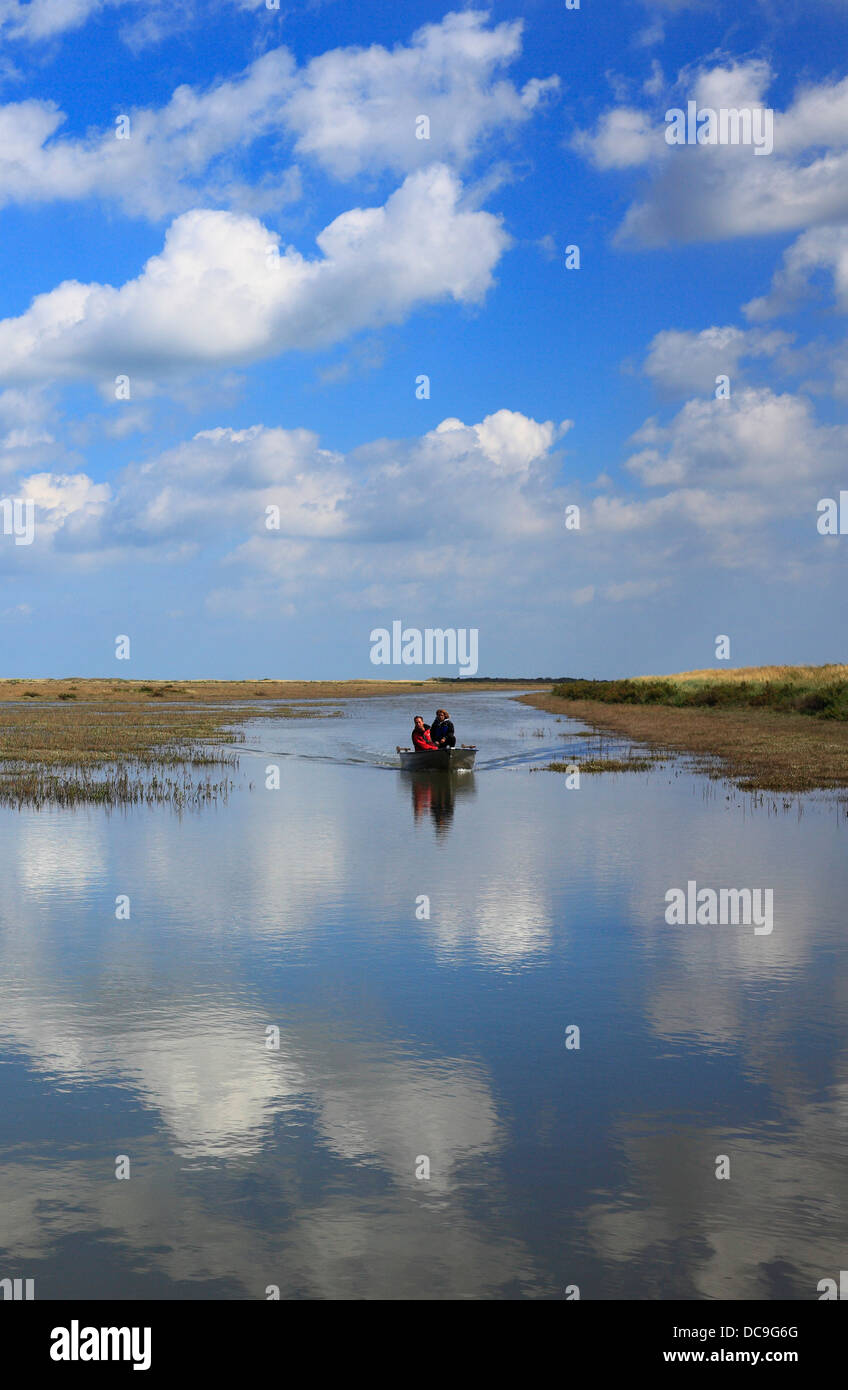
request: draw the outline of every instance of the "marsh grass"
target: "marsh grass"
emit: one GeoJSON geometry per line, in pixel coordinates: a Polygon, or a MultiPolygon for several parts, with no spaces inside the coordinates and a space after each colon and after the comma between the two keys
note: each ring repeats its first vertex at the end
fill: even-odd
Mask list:
{"type": "Polygon", "coordinates": [[[663,705],[674,708],[768,709],[778,713],[798,714],[848,722],[848,666],[831,664],[818,667],[771,666],[767,667],[689,671],[668,676],[643,676],[618,680],[572,680],[554,686],[552,694],[570,700],[583,700],[620,705],[663,705]]]}
{"type": "Polygon", "coordinates": [[[642,749],[636,752],[629,748],[623,757],[603,754],[603,734],[598,743],[598,758],[587,758],[583,752],[567,762],[557,762],[547,763],[539,769],[535,767],[531,771],[548,771],[548,773],[565,773],[576,766],[578,771],[589,774],[604,773],[645,773],[655,767],[662,766],[666,759],[666,753],[653,752],[642,749]]]}
{"type": "MultiPolygon", "coordinates": [[[[222,680],[172,681],[73,678],[45,679],[0,677],[0,704],[23,699],[54,701],[70,694],[84,702],[101,704],[146,705],[152,700],[173,700],[188,704],[212,704],[259,700],[291,703],[306,700],[322,702],[427,691],[433,694],[450,693],[456,690],[456,683],[433,680],[412,682],[377,680],[326,681],[286,681],[267,679],[235,681],[222,680]]],[[[472,679],[462,678],[462,689],[505,689],[526,688],[529,682],[499,681],[478,683],[472,679]]]]}
{"type": "Polygon", "coordinates": [[[637,755],[628,755],[624,757],[608,757],[584,758],[569,762],[555,761],[545,765],[544,770],[565,773],[576,767],[580,773],[592,775],[606,773],[643,772],[664,763],[665,755],[648,753],[637,755]]]}
{"type": "Polygon", "coordinates": [[[758,684],[773,682],[791,684],[796,686],[815,687],[839,682],[848,683],[848,664],[826,664],[819,666],[801,666],[779,665],[737,668],[709,668],[678,673],[670,676],[651,676],[635,677],[638,681],[664,679],[679,682],[717,682],[725,684],[753,683],[758,684]]]}
{"type": "Polygon", "coordinates": [[[58,702],[36,706],[0,705],[0,805],[27,806],[98,804],[109,806],[169,804],[179,809],[205,805],[226,797],[233,784],[229,774],[238,768],[238,755],[231,745],[245,743],[245,733],[236,726],[251,718],[331,717],[338,712],[279,705],[268,708],[136,703],[132,705],[58,702]]]}
{"type": "Polygon", "coordinates": [[[848,787],[848,720],[838,714],[842,682],[848,680],[848,667],[834,665],[825,667],[774,667],[718,672],[688,672],[672,677],[647,677],[618,682],[559,682],[554,693],[522,696],[521,702],[554,714],[564,714],[603,733],[632,739],[665,755],[688,754],[693,768],[713,779],[728,779],[745,792],[799,793],[821,789],[841,791],[848,787]],[[706,677],[713,692],[725,686],[729,698],[713,700],[701,698],[706,677]],[[751,694],[771,687],[766,699],[751,699],[751,694]],[[666,688],[659,691],[633,688],[659,684],[666,688]],[[825,694],[825,703],[809,701],[809,696],[825,694]],[[785,699],[774,696],[774,689],[791,692],[785,699]],[[806,703],[792,704],[799,695],[806,703]]]}

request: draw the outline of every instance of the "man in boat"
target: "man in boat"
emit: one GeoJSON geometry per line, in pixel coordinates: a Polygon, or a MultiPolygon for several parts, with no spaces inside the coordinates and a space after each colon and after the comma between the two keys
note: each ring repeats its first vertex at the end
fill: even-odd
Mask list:
{"type": "Polygon", "coordinates": [[[433,750],[437,749],[439,745],[433,741],[430,735],[430,727],[424,724],[423,717],[419,715],[414,717],[414,725],[412,733],[412,742],[415,749],[419,751],[426,750],[433,750]]]}
{"type": "Polygon", "coordinates": [[[438,709],[433,723],[430,729],[430,736],[437,746],[444,748],[452,748],[456,746],[456,742],[454,726],[446,710],[438,709]]]}

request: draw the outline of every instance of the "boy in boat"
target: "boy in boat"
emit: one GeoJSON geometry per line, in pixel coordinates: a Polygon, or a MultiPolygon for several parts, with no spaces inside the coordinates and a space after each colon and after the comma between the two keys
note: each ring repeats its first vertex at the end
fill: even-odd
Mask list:
{"type": "Polygon", "coordinates": [[[437,749],[439,745],[434,742],[430,736],[430,727],[424,724],[423,717],[419,715],[414,717],[414,725],[412,733],[412,741],[413,745],[416,750],[433,750],[437,749]]]}
{"type": "Polygon", "coordinates": [[[456,746],[456,742],[454,726],[446,710],[438,709],[433,723],[430,729],[430,737],[440,748],[452,748],[456,746]]]}

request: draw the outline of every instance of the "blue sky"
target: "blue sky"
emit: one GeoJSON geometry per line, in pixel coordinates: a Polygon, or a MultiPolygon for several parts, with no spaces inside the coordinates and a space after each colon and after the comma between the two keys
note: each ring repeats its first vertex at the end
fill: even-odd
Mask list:
{"type": "Polygon", "coordinates": [[[0,533],[2,671],[9,675],[345,677],[418,674],[370,665],[370,631],[400,618],[408,627],[477,627],[481,674],[620,674],[714,666],[717,635],[730,636],[730,664],[842,660],[844,538],[817,533],[817,502],[847,488],[848,92],[844,0],[738,7],[717,0],[476,6],[316,3],[269,9],[250,0],[202,0],[173,7],[136,0],[0,0],[0,459],[2,496],[32,501],[37,525],[31,546],[0,533]],[[669,147],[664,112],[693,100],[703,107],[773,110],[774,151],[760,157],[750,145],[669,147]],[[131,637],[131,661],[115,661],[116,635],[131,637]],[[565,507],[580,506],[580,530],[565,529],[565,507]],[[580,247],[580,269],[565,269],[566,246],[580,247]],[[415,397],[420,374],[430,377],[429,399],[415,397]],[[716,399],[717,376],[729,377],[729,398],[716,399]],[[415,139],[420,115],[429,118],[429,139],[415,139]]]}

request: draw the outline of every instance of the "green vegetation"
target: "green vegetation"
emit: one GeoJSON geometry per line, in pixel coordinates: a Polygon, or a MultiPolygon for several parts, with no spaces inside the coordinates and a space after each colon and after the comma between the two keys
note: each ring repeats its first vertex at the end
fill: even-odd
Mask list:
{"type": "Polygon", "coordinates": [[[596,774],[613,772],[646,771],[665,760],[660,756],[652,756],[635,756],[624,758],[601,758],[585,759],[576,763],[553,762],[546,765],[545,770],[565,773],[576,767],[581,774],[596,774]]]}
{"type": "MultiPolygon", "coordinates": [[[[228,773],[238,768],[238,756],[231,746],[245,742],[245,732],[233,727],[253,718],[334,717],[342,712],[280,705],[269,707],[130,704],[92,702],[83,704],[53,703],[28,708],[0,703],[0,805],[23,806],[98,804],[112,807],[139,804],[169,804],[179,809],[210,803],[225,796],[233,785],[228,773]],[[217,769],[221,775],[213,779],[208,769],[217,769]]],[[[77,698],[68,692],[58,692],[59,702],[77,698]]]]}
{"type": "Polygon", "coordinates": [[[731,670],[706,670],[610,681],[562,680],[551,693],[520,696],[522,702],[558,715],[566,715],[609,735],[631,739],[662,752],[673,750],[692,755],[699,770],[714,778],[729,778],[746,791],[796,793],[818,789],[841,790],[848,788],[848,666],[832,664],[819,667],[774,666],[731,670]]]}
{"type": "Polygon", "coordinates": [[[642,677],[618,680],[569,680],[554,686],[553,695],[572,701],[590,701],[620,705],[659,705],[682,709],[691,708],[758,709],[815,716],[823,719],[848,720],[848,667],[840,664],[818,667],[773,667],[735,671],[699,671],[664,677],[642,677]]]}

